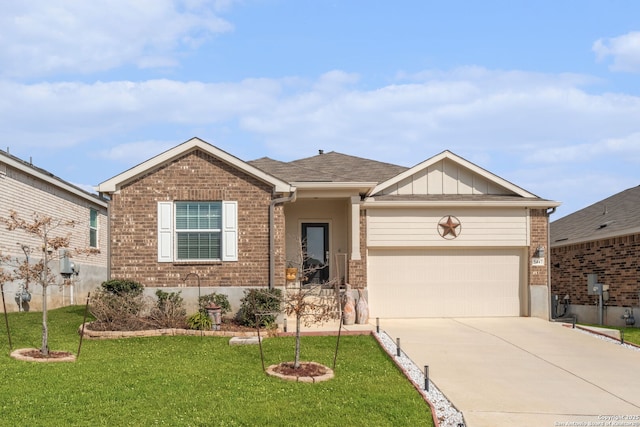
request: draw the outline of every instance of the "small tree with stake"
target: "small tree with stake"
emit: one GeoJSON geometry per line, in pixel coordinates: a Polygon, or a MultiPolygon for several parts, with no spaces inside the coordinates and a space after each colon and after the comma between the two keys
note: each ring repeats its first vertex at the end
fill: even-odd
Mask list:
{"type": "Polygon", "coordinates": [[[338,280],[334,279],[323,283],[312,283],[307,280],[314,276],[323,267],[314,263],[309,263],[310,259],[305,249],[305,245],[301,242],[297,259],[289,263],[298,267],[299,277],[303,282],[300,286],[286,287],[283,296],[283,302],[284,312],[289,316],[295,316],[296,321],[295,344],[295,351],[293,368],[298,370],[301,366],[300,360],[301,344],[301,325],[308,326],[329,321],[340,317],[340,306],[337,291],[338,280]],[[322,290],[334,288],[334,292],[323,296],[322,290]]]}
{"type": "MultiPolygon", "coordinates": [[[[40,260],[31,264],[27,260],[21,261],[17,258],[3,257],[0,253],[0,258],[4,259],[5,263],[14,267],[11,273],[4,272],[5,276],[12,280],[23,280],[28,283],[34,281],[42,287],[42,342],[40,351],[43,356],[49,356],[48,339],[47,300],[47,292],[48,286],[56,281],[50,267],[50,262],[59,259],[59,250],[69,248],[71,237],[70,232],[63,236],[57,235],[63,228],[68,230],[76,225],[75,221],[56,219],[49,216],[34,213],[31,220],[22,219],[16,212],[11,210],[8,218],[0,218],[0,222],[6,225],[7,230],[12,231],[20,230],[38,241],[39,247],[28,247],[31,253],[41,252],[42,256],[40,260]]],[[[100,253],[98,249],[89,248],[81,250],[76,248],[75,253],[93,254],[100,253]]],[[[25,244],[21,244],[23,248],[29,246],[25,244]]]]}

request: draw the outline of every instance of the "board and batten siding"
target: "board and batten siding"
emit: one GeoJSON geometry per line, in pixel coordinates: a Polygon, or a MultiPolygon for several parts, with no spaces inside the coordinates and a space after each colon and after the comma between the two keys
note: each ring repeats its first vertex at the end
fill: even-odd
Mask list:
{"type": "Polygon", "coordinates": [[[523,247],[529,245],[529,221],[528,210],[524,208],[436,208],[432,209],[416,208],[377,208],[367,210],[367,247],[418,247],[441,246],[445,244],[449,246],[460,246],[523,247]],[[454,216],[460,221],[459,235],[454,239],[446,240],[441,237],[438,231],[438,224],[449,215],[454,216]]]}
{"type": "Polygon", "coordinates": [[[510,191],[498,185],[486,178],[448,159],[444,159],[423,169],[395,184],[390,186],[380,193],[384,195],[440,195],[445,194],[474,195],[478,194],[485,195],[511,195],[510,191]]]}

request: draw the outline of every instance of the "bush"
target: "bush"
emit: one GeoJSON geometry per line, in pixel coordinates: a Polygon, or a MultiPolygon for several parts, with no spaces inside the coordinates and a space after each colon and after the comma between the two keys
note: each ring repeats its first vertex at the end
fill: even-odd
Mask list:
{"type": "Polygon", "coordinates": [[[199,306],[201,310],[203,310],[212,303],[215,304],[221,308],[221,314],[224,315],[228,313],[231,309],[231,307],[227,295],[213,292],[213,293],[205,295],[199,297],[199,306]]]}
{"type": "Polygon", "coordinates": [[[256,327],[256,319],[260,320],[260,326],[265,327],[271,327],[275,322],[276,316],[281,310],[282,293],[280,289],[251,289],[245,291],[245,295],[241,300],[241,306],[237,316],[238,321],[245,326],[256,327]]]}
{"type": "Polygon", "coordinates": [[[189,329],[202,330],[212,330],[212,321],[208,314],[205,310],[201,309],[192,315],[188,317],[187,321],[187,325],[189,329]]]}
{"type": "Polygon", "coordinates": [[[142,295],[144,289],[143,285],[137,282],[129,280],[121,279],[115,279],[106,281],[101,284],[103,290],[111,294],[117,295],[121,295],[136,296],[142,295]]]}
{"type": "Polygon", "coordinates": [[[142,294],[132,294],[124,293],[122,294],[112,293],[103,288],[98,290],[91,295],[90,308],[90,312],[96,319],[94,326],[98,327],[103,330],[136,330],[145,329],[146,325],[141,318],[141,314],[144,310],[146,305],[142,294]]]}
{"type": "Polygon", "coordinates": [[[156,305],[151,311],[149,318],[157,327],[168,328],[177,328],[185,326],[186,309],[183,307],[184,301],[180,294],[182,292],[174,292],[168,293],[161,290],[157,290],[156,295],[158,298],[156,305]]]}

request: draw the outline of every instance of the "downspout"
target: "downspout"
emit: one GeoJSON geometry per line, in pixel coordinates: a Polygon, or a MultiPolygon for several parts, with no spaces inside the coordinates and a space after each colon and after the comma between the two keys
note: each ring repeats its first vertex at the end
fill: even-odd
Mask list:
{"type": "Polygon", "coordinates": [[[546,211],[547,215],[547,272],[547,278],[549,298],[549,320],[552,321],[554,317],[555,308],[553,304],[553,294],[551,290],[551,270],[552,266],[551,262],[550,231],[550,216],[556,212],[556,207],[553,207],[546,211]]]}
{"type": "Polygon", "coordinates": [[[100,192],[99,194],[100,198],[101,198],[107,202],[107,209],[106,207],[107,213],[106,217],[107,227],[107,252],[106,256],[107,262],[107,280],[111,280],[111,241],[112,243],[111,234],[111,208],[112,194],[109,194],[108,198],[104,196],[104,193],[100,192]]]}
{"type": "Polygon", "coordinates": [[[269,279],[268,288],[273,290],[275,282],[275,217],[275,206],[282,203],[295,202],[298,195],[294,186],[288,197],[278,198],[271,200],[269,207],[269,279]]]}

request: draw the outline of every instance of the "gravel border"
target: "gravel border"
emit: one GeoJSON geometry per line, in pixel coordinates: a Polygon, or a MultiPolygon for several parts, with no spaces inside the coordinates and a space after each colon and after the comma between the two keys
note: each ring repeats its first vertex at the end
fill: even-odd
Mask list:
{"type": "MultiPolygon", "coordinates": [[[[619,340],[610,337],[600,333],[598,333],[582,327],[580,325],[576,325],[575,329],[582,333],[586,334],[601,340],[614,344],[619,345],[623,347],[633,351],[640,352],[640,347],[633,344],[623,343],[619,340]]],[[[571,324],[564,326],[571,328],[571,324]]]]}
{"type": "Polygon", "coordinates": [[[374,331],[373,334],[387,353],[401,369],[414,386],[428,403],[431,407],[435,417],[440,427],[464,427],[465,423],[463,415],[435,385],[429,378],[429,391],[424,390],[425,380],[424,372],[401,350],[399,356],[397,356],[397,345],[387,333],[383,331],[378,333],[374,331]]]}

